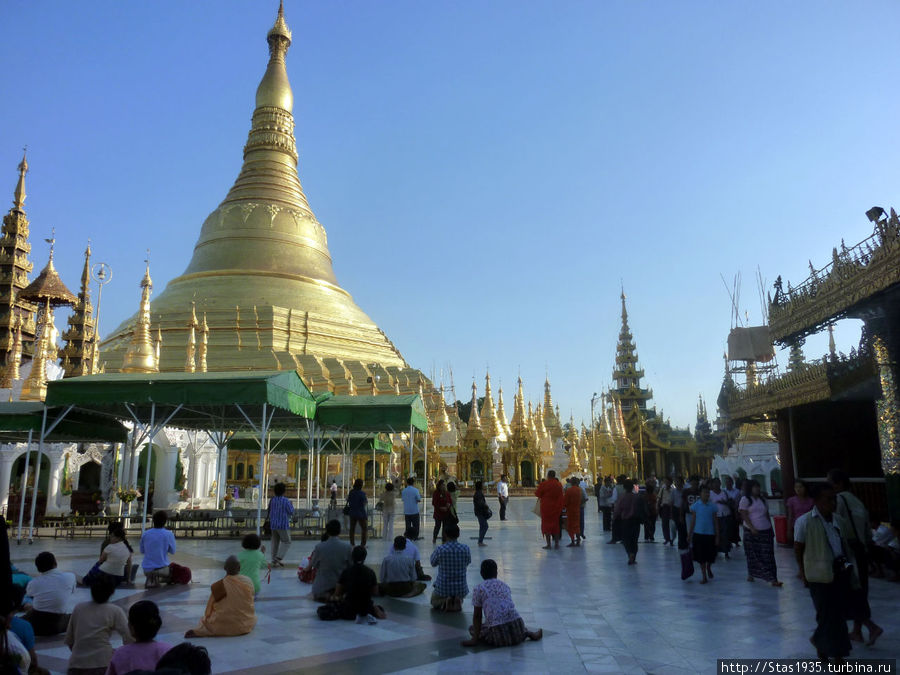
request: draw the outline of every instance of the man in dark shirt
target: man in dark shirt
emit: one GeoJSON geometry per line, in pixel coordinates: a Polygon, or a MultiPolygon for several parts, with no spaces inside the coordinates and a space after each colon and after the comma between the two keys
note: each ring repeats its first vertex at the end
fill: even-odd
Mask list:
{"type": "Polygon", "coordinates": [[[377,579],[375,573],[364,565],[367,553],[366,549],[361,546],[356,546],[351,553],[352,565],[342,572],[334,594],[341,597],[342,613],[345,618],[356,617],[356,622],[373,624],[377,623],[377,618],[386,618],[382,609],[373,605],[372,598],[377,592],[377,579]]]}

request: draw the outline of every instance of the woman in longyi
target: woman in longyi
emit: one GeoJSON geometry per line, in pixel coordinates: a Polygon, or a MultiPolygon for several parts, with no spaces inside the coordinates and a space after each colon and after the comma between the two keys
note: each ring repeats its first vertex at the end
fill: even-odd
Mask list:
{"type": "Polygon", "coordinates": [[[195,637],[234,636],[247,634],[253,630],[257,620],[254,607],[254,590],[252,582],[249,578],[240,574],[240,562],[236,556],[229,556],[224,565],[226,576],[212,584],[210,597],[207,604],[204,616],[198,626],[184,633],[186,638],[195,637]]]}

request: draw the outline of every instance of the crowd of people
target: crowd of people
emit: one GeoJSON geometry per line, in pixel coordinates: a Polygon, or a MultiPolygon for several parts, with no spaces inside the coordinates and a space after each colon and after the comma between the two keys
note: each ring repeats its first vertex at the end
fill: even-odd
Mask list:
{"type": "MultiPolygon", "coordinates": [[[[139,566],[144,572],[146,589],[178,582],[185,569],[168,559],[177,549],[165,512],[158,511],[140,540],[141,566],[133,563],[135,552],[120,523],[111,523],[97,560],[83,577],[59,569],[53,553],[39,552],[34,562],[37,575],[20,584],[3,605],[8,625],[0,652],[20,672],[43,673],[34,650],[35,636],[62,636],[70,651],[69,674],[148,672],[210,672],[204,649],[185,643],[175,646],[154,640],[163,623],[157,604],[141,600],[125,611],[110,601],[119,585],[133,583],[139,566]],[[89,586],[91,600],[71,607],[76,586],[89,586]],[[116,633],[124,646],[114,650],[110,639],[116,633]]],[[[680,550],[682,579],[692,576],[698,565],[703,585],[716,578],[713,569],[719,555],[729,558],[734,550],[744,550],[748,582],[759,580],[781,587],[775,556],[775,535],[768,501],[757,480],[730,477],[650,477],[642,483],[623,475],[598,479],[592,489],[603,531],[611,534],[607,544],[623,544],[629,565],[636,565],[642,529],[644,543],[655,543],[659,523],[662,544],[680,550]]],[[[873,619],[868,601],[869,575],[900,581],[900,525],[870,514],[850,489],[850,479],[841,471],[833,470],[826,484],[811,486],[798,480],[785,504],[788,538],[793,542],[798,578],[809,590],[816,615],[816,627],[810,639],[820,659],[847,657],[854,641],[873,645],[884,631],[873,619]]],[[[423,571],[419,547],[421,494],[411,477],[399,494],[404,514],[405,534],[392,538],[397,494],[390,483],[379,497],[388,549],[380,564],[367,564],[367,497],[359,480],[348,497],[350,527],[348,543],[341,538],[341,521],[329,520],[306,565],[319,618],[373,624],[387,617],[379,597],[410,598],[423,594],[432,578],[423,571]],[[354,535],[361,528],[359,546],[354,535]]],[[[257,534],[243,536],[241,549],[224,561],[224,576],[212,584],[203,617],[183,635],[188,638],[245,635],[256,626],[255,599],[273,568],[281,567],[291,544],[289,533],[293,508],[279,483],[268,506],[268,524],[272,534],[271,559],[257,534]]],[[[459,492],[454,482],[437,481],[430,496],[433,516],[431,565],[436,571],[429,602],[434,611],[459,612],[470,592],[466,573],[473,560],[469,546],[460,541],[459,492]]],[[[529,631],[516,611],[508,585],[498,579],[498,564],[489,558],[481,563],[482,582],[471,591],[473,618],[466,646],[481,644],[500,646],[541,639],[542,630],[529,631]]],[[[589,486],[583,477],[572,476],[563,481],[551,470],[534,491],[545,549],[559,549],[563,531],[569,536],[568,547],[580,547],[586,539],[585,514],[589,486]]],[[[492,512],[481,480],[472,493],[472,508],[478,528],[477,545],[484,546],[492,512]]],[[[495,485],[501,521],[506,519],[510,488],[505,476],[495,485]]]]}

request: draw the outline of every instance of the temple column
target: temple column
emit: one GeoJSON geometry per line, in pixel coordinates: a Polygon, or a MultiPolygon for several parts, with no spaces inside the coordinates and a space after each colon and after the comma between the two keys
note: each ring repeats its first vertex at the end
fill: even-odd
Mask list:
{"type": "Polygon", "coordinates": [[[891,518],[900,517],[900,393],[897,388],[897,346],[895,336],[887,320],[866,322],[871,332],[870,340],[881,386],[881,397],[876,401],[877,421],[881,453],[881,465],[885,478],[888,507],[891,518]]]}
{"type": "Polygon", "coordinates": [[[0,509],[6,509],[8,503],[9,491],[11,476],[11,469],[17,457],[12,449],[4,449],[0,455],[0,509]]]}
{"type": "Polygon", "coordinates": [[[46,515],[57,515],[60,511],[58,500],[59,500],[61,476],[64,463],[64,454],[61,449],[54,448],[45,451],[50,464],[50,469],[48,481],[46,515]]]}

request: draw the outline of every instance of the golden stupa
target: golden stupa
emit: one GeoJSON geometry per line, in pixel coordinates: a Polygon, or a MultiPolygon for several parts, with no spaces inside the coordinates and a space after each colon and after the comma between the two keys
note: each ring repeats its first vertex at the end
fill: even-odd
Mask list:
{"type": "MultiPolygon", "coordinates": [[[[204,314],[208,323],[207,368],[212,371],[258,369],[299,369],[309,383],[320,389],[351,377],[358,387],[369,381],[374,388],[390,390],[399,378],[402,390],[413,391],[413,373],[395,346],[343,289],[335,278],[325,230],[312,212],[299,180],[292,111],[293,96],[284,61],[292,38],[280,6],[274,26],[268,31],[269,62],[256,93],[256,105],[239,175],[223,202],[209,215],[203,225],[190,262],[183,274],[171,281],[149,306],[152,328],[163,335],[158,367],[161,372],[183,370],[196,310],[204,314]]],[[[117,327],[103,342],[101,358],[108,372],[122,369],[128,345],[139,322],[136,315],[117,327]]]]}

